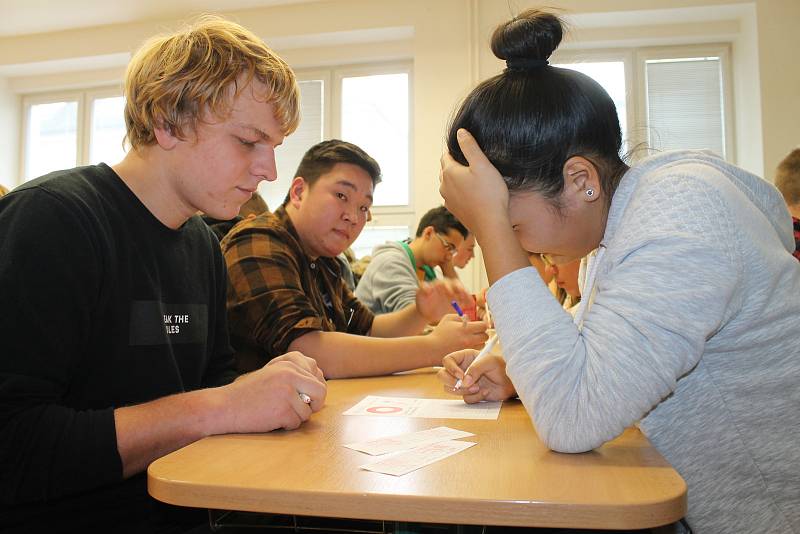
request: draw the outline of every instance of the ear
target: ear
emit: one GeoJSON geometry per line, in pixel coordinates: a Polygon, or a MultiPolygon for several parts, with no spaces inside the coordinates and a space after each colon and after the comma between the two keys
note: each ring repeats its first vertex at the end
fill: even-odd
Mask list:
{"type": "Polygon", "coordinates": [[[154,134],[157,144],[163,149],[168,151],[174,149],[177,145],[180,139],[174,135],[172,128],[162,122],[158,126],[154,127],[154,134]]]}
{"type": "Polygon", "coordinates": [[[602,192],[599,173],[595,165],[587,159],[581,156],[573,156],[567,160],[563,168],[563,176],[565,183],[564,194],[568,195],[568,198],[576,202],[587,202],[591,203],[596,201],[602,196],[602,192]]]}
{"type": "Polygon", "coordinates": [[[435,232],[435,230],[433,226],[428,226],[423,230],[422,237],[428,240],[432,237],[435,232]]]}
{"type": "Polygon", "coordinates": [[[303,198],[306,194],[308,188],[304,178],[300,176],[298,176],[293,179],[289,189],[290,203],[295,209],[298,209],[302,203],[303,198]]]}

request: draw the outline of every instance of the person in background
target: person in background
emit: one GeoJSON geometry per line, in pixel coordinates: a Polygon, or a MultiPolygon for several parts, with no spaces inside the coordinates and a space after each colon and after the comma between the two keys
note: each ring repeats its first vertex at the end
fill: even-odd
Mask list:
{"type": "Polygon", "coordinates": [[[207,511],[168,506],[148,497],[145,470],[159,457],[209,435],[297,428],[325,403],[326,383],[314,361],[298,353],[287,354],[238,379],[229,342],[225,312],[226,270],[217,239],[196,214],[200,211],[218,219],[233,218],[262,180],[276,180],[274,150],[299,122],[299,92],[294,73],[257,36],[235,23],[207,15],[180,31],[148,40],[130,61],[124,81],[126,139],[132,148],[117,166],[101,164],[60,171],[29,181],[0,199],[0,460],[0,506],[3,529],[30,532],[173,532],[208,524],[207,511]],[[297,392],[307,393],[312,402],[304,403],[297,392]]]}
{"type": "MultiPolygon", "coordinates": [[[[547,61],[564,34],[559,17],[533,8],[496,28],[491,48],[507,69],[476,87],[459,107],[448,133],[440,190],[447,207],[477,236],[491,286],[487,297],[506,360],[482,359],[463,380],[465,400],[500,399],[518,394],[545,446],[567,454],[593,450],[635,424],[688,483],[687,523],[694,532],[800,533],[800,412],[796,393],[800,382],[800,347],[795,336],[800,315],[800,268],[791,253],[795,248],[791,218],[781,195],[772,184],[705,151],[665,151],[646,158],[630,168],[621,158],[622,135],[614,102],[597,82],[578,71],[550,66],[547,61]],[[575,318],[561,307],[530,264],[526,252],[546,253],[556,265],[584,257],[597,250],[587,263],[583,294],[575,318]]],[[[452,387],[476,355],[468,349],[445,357],[441,380],[452,387]]]]}
{"type": "MultiPolygon", "coordinates": [[[[443,205],[425,212],[419,223],[413,240],[386,243],[375,248],[370,262],[360,279],[354,295],[375,314],[383,314],[402,310],[414,304],[419,288],[426,283],[437,279],[434,268],[451,262],[459,247],[468,235],[468,231],[443,205]]],[[[445,308],[440,310],[441,316],[447,312],[445,308]]],[[[440,318],[434,317],[434,322],[440,318]]]]}
{"type": "Polygon", "coordinates": [[[555,264],[548,261],[547,257],[542,257],[546,266],[545,268],[550,279],[549,286],[557,301],[566,309],[574,313],[577,305],[580,301],[581,295],[579,280],[579,274],[581,263],[580,259],[561,264],[555,264]]]}
{"type": "Polygon", "coordinates": [[[206,214],[202,214],[202,219],[211,229],[220,242],[235,224],[249,217],[258,215],[264,212],[268,211],[268,207],[262,196],[255,190],[250,199],[242,205],[237,216],[228,220],[222,220],[216,219],[206,214]]]}
{"type": "Polygon", "coordinates": [[[781,193],[786,203],[793,220],[793,227],[795,243],[795,248],[793,255],[800,261],[800,148],[795,149],[782,160],[777,169],[775,180],[775,185],[781,193]]]}
{"type": "Polygon", "coordinates": [[[448,278],[459,279],[456,269],[464,269],[475,256],[474,251],[476,243],[474,235],[469,232],[460,244],[449,262],[444,263],[440,268],[443,276],[448,278]]]}
{"type": "Polygon", "coordinates": [[[406,309],[379,316],[373,315],[346,286],[337,256],[353,243],[365,225],[372,202],[374,188],[381,178],[378,163],[356,145],[339,140],[328,140],[311,147],[302,158],[283,205],[272,214],[268,213],[241,222],[232,229],[221,243],[229,273],[228,310],[231,333],[239,369],[258,368],[275,356],[288,350],[299,351],[315,359],[327,378],[336,378],[378,375],[440,364],[443,356],[455,348],[479,346],[486,339],[484,322],[463,323],[456,315],[449,315],[428,335],[419,335],[429,322],[442,318],[441,309],[450,309],[451,300],[465,301],[469,297],[459,283],[443,280],[415,288],[415,298],[406,309]]]}

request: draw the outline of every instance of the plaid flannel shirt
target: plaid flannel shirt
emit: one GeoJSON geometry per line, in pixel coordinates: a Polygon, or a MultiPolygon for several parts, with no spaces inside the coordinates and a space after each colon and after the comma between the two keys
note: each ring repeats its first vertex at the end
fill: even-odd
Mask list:
{"type": "Polygon", "coordinates": [[[286,352],[291,342],[311,331],[337,331],[367,336],[371,328],[374,316],[353,294],[345,284],[336,258],[323,257],[312,259],[306,254],[295,229],[284,208],[280,207],[274,214],[267,212],[239,223],[226,235],[221,244],[228,270],[229,282],[227,305],[231,341],[237,353],[237,365],[242,372],[259,368],[271,359],[286,352]]]}
{"type": "Polygon", "coordinates": [[[799,261],[800,259],[800,219],[793,217],[793,225],[794,235],[796,246],[795,250],[793,254],[799,261]]]}

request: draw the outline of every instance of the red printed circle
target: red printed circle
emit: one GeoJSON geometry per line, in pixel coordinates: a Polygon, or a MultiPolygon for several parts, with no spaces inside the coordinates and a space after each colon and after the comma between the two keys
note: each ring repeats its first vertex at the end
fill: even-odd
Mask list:
{"type": "Polygon", "coordinates": [[[376,406],[368,408],[367,409],[368,412],[378,414],[387,414],[401,412],[402,408],[394,406],[376,406]]]}

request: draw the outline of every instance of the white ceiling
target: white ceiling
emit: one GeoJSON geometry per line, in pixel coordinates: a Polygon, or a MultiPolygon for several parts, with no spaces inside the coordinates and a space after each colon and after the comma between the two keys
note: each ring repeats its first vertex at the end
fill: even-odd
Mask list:
{"type": "Polygon", "coordinates": [[[0,37],[47,32],[148,20],[183,17],[191,13],[232,11],[257,7],[286,4],[305,3],[312,0],[129,0],[125,1],[103,0],[0,0],[0,37]]]}

